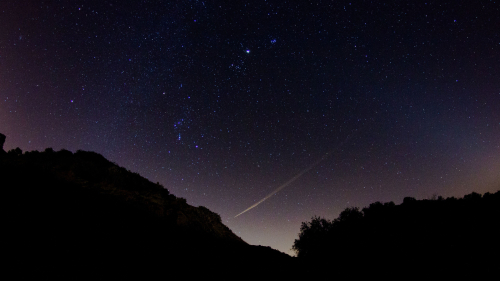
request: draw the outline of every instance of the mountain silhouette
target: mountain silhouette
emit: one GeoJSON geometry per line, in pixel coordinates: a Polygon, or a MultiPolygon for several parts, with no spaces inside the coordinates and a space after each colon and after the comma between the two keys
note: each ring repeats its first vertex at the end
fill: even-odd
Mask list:
{"type": "Polygon", "coordinates": [[[22,275],[37,276],[45,275],[103,277],[124,277],[149,278],[182,276],[186,278],[241,273],[253,269],[253,273],[286,275],[293,262],[294,258],[268,247],[249,245],[222,223],[219,215],[202,206],[194,207],[186,203],[185,199],[174,196],[160,184],[152,182],[109,161],[97,153],[84,151],[71,152],[66,150],[56,151],[49,148],[42,152],[35,151],[22,153],[21,149],[17,148],[0,155],[0,185],[3,193],[2,200],[6,216],[3,232],[7,234],[8,248],[5,253],[9,256],[10,267],[22,275]]]}

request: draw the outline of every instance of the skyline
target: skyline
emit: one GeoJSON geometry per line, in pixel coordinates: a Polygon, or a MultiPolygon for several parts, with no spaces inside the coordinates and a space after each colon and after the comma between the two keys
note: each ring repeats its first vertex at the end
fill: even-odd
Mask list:
{"type": "Polygon", "coordinates": [[[0,5],[0,132],[7,136],[4,149],[42,150],[46,148],[95,151],[119,165],[163,186],[193,206],[204,206],[221,215],[223,223],[249,244],[269,246],[292,255],[291,247],[300,230],[300,224],[317,215],[331,220],[347,207],[364,207],[376,201],[401,203],[404,197],[429,198],[435,195],[460,197],[471,192],[496,192],[500,186],[500,5],[492,1],[478,1],[474,3],[444,1],[371,3],[367,1],[258,1],[250,3],[230,1],[135,2],[126,4],[119,1],[20,1],[0,5]]]}

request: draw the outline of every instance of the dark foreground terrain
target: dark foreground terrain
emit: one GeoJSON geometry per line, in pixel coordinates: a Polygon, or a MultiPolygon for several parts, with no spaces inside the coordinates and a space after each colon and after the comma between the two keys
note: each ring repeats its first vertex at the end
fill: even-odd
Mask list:
{"type": "Polygon", "coordinates": [[[399,206],[392,202],[384,203],[376,202],[365,208],[346,208],[334,221],[314,216],[310,222],[303,223],[293,247],[300,261],[312,266],[326,267],[333,263],[345,273],[349,273],[353,276],[379,275],[391,277],[439,277],[432,274],[439,273],[441,278],[460,277],[466,274],[470,277],[484,275],[498,276],[497,269],[500,262],[500,190],[493,194],[489,193],[482,195],[474,192],[458,199],[453,197],[447,198],[438,197],[427,200],[417,200],[407,196],[399,206]]]}
{"type": "Polygon", "coordinates": [[[301,226],[299,236],[294,245],[298,257],[294,258],[268,247],[248,245],[221,222],[220,216],[204,207],[194,207],[187,204],[185,199],[176,197],[161,185],[153,183],[107,160],[97,153],[81,151],[74,153],[66,150],[22,153],[20,149],[3,152],[4,136],[0,135],[0,183],[3,214],[3,253],[9,260],[3,267],[21,277],[49,276],[63,278],[131,278],[135,279],[213,277],[223,280],[234,279],[307,279],[321,277],[332,279],[358,279],[364,277],[384,277],[389,279],[419,277],[448,277],[465,275],[496,274],[500,258],[500,192],[482,195],[473,192],[461,199],[439,197],[434,200],[417,200],[407,197],[401,205],[375,202],[365,209],[347,208],[333,221],[316,217],[301,226]]]}
{"type": "Polygon", "coordinates": [[[0,182],[4,212],[3,232],[8,235],[4,241],[9,259],[8,267],[19,276],[50,276],[73,277],[81,276],[96,277],[129,277],[146,278],[180,276],[184,278],[206,276],[219,276],[224,279],[257,276],[261,274],[287,276],[294,259],[285,254],[267,247],[249,245],[234,234],[221,221],[220,216],[203,207],[194,207],[187,204],[185,199],[169,194],[168,190],[110,162],[100,155],[92,152],[79,151],[75,153],[63,150],[56,152],[48,149],[43,152],[28,152],[21,154],[20,150],[0,154],[0,182]]]}

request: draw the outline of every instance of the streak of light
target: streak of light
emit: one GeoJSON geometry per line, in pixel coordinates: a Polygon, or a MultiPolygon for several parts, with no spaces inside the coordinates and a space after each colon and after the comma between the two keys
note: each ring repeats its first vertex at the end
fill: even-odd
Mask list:
{"type": "Polygon", "coordinates": [[[300,172],[289,180],[283,184],[281,185],[262,199],[235,216],[234,218],[235,218],[245,213],[254,208],[260,204],[265,201],[278,192],[292,183],[299,178],[304,174],[326,159],[335,152],[339,149],[351,139],[359,130],[356,130],[354,133],[349,136],[341,143],[336,147],[328,152],[321,158],[305,169],[300,172]]]}

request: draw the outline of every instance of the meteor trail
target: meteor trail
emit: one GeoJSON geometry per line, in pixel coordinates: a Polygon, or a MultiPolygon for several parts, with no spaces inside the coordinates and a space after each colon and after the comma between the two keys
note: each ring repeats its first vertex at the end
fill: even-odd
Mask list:
{"type": "Polygon", "coordinates": [[[357,129],[352,135],[347,137],[343,142],[334,149],[328,152],[321,158],[305,169],[280,186],[272,192],[262,199],[234,217],[235,218],[243,214],[257,206],[290,184],[299,178],[305,173],[312,169],[313,168],[321,162],[329,157],[334,152],[340,148],[353,136],[359,131],[357,129]]]}

